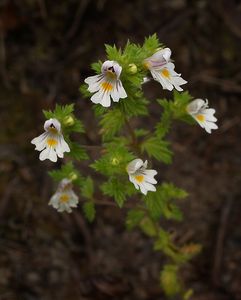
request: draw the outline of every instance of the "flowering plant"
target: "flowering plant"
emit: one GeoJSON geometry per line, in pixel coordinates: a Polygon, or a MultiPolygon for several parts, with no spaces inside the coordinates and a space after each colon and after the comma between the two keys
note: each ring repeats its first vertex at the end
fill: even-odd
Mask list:
{"type": "Polygon", "coordinates": [[[138,228],[153,240],[154,250],[163,252],[167,257],[168,261],[161,271],[160,276],[161,285],[168,296],[182,294],[184,299],[188,299],[191,294],[191,289],[186,291],[179,278],[179,271],[184,263],[200,251],[200,246],[196,244],[186,245],[174,245],[172,233],[162,225],[161,221],[165,219],[178,221],[182,221],[182,214],[175,201],[186,197],[187,193],[173,184],[161,181],[162,164],[171,164],[173,155],[170,143],[165,139],[174,121],[180,121],[189,124],[197,123],[210,134],[212,129],[217,129],[216,120],[214,116],[215,110],[208,108],[208,102],[201,99],[193,100],[188,92],[183,92],[182,86],[187,83],[180,75],[174,71],[175,66],[171,58],[171,50],[160,44],[158,38],[154,35],[146,38],[142,46],[128,42],[122,51],[114,46],[106,45],[107,61],[92,64],[92,69],[96,73],[85,79],[85,84],[81,85],[80,89],[84,97],[92,101],[95,115],[99,123],[102,142],[99,146],[99,158],[91,162],[85,148],[80,142],[73,142],[71,134],[75,132],[84,134],[84,127],[81,121],[74,116],[74,104],[63,106],[57,105],[54,111],[43,111],[47,120],[44,125],[45,133],[32,140],[40,154],[40,160],[49,159],[54,162],[65,155],[64,161],[60,169],[51,171],[50,176],[59,183],[57,191],[50,200],[49,204],[60,212],[71,212],[77,205],[81,206],[88,221],[93,222],[96,214],[95,206],[103,204],[105,198],[105,205],[116,203],[118,207],[127,209],[126,224],[128,229],[138,228]],[[133,124],[133,118],[150,118],[148,107],[150,102],[145,96],[142,89],[143,85],[152,78],[160,84],[160,93],[163,88],[173,92],[173,99],[157,99],[157,109],[160,109],[160,118],[151,132],[149,128],[135,128],[133,124]],[[88,176],[81,173],[81,167],[75,163],[82,160],[90,160],[90,172],[88,176]],[[153,164],[155,169],[147,168],[153,164]],[[76,194],[72,189],[76,187],[76,194]]]}

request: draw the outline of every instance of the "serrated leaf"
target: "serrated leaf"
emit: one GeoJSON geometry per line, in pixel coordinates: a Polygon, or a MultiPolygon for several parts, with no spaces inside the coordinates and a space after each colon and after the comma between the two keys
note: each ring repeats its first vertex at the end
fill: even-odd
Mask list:
{"type": "Polygon", "coordinates": [[[87,201],[89,202],[85,202],[82,207],[84,212],[85,216],[89,222],[93,222],[93,221],[95,217],[96,212],[94,203],[91,201],[87,201]]]}
{"type": "Polygon", "coordinates": [[[83,196],[88,199],[92,199],[93,197],[94,189],[94,185],[93,181],[91,177],[86,177],[88,178],[84,180],[81,190],[82,196],[83,196]]]}
{"type": "Polygon", "coordinates": [[[66,178],[72,180],[73,183],[79,186],[82,186],[83,181],[83,177],[80,174],[74,167],[72,162],[69,162],[69,163],[62,165],[60,169],[58,170],[54,170],[47,173],[56,181],[61,181],[61,180],[66,178]]]}
{"type": "Polygon", "coordinates": [[[69,144],[70,148],[70,152],[65,155],[67,155],[76,160],[81,161],[79,160],[84,160],[88,159],[88,156],[84,148],[79,145],[78,143],[72,142],[67,143],[69,144]]]}
{"type": "Polygon", "coordinates": [[[151,237],[157,236],[156,235],[157,233],[156,228],[154,222],[148,217],[146,217],[142,219],[139,225],[142,231],[147,235],[151,237]]]}
{"type": "Polygon", "coordinates": [[[105,148],[104,153],[100,159],[95,161],[91,166],[93,168],[104,175],[109,176],[116,174],[126,174],[127,176],[126,170],[126,166],[130,161],[134,159],[134,155],[130,152],[129,152],[127,148],[120,139],[116,139],[118,140],[115,140],[111,143],[105,144],[105,148]]]}
{"type": "Polygon", "coordinates": [[[141,210],[137,209],[133,209],[128,212],[126,220],[126,225],[129,230],[132,229],[140,224],[141,220],[144,218],[145,214],[145,212],[141,210]]]}
{"type": "Polygon", "coordinates": [[[172,184],[166,183],[164,183],[160,186],[158,186],[155,193],[148,193],[144,198],[145,203],[151,215],[154,219],[158,219],[162,216],[163,216],[168,219],[182,220],[182,214],[180,210],[175,204],[174,204],[170,202],[176,199],[182,199],[186,197],[187,193],[183,190],[176,187],[172,184]]]}
{"type": "Polygon", "coordinates": [[[140,97],[138,94],[138,97],[134,98],[130,97],[125,101],[121,101],[119,104],[121,110],[125,115],[130,117],[133,116],[143,116],[148,115],[147,104],[149,103],[144,97],[140,97]]]}
{"type": "Polygon", "coordinates": [[[161,161],[168,164],[171,163],[172,159],[172,153],[170,149],[169,148],[169,143],[160,139],[155,137],[151,137],[151,138],[144,140],[141,146],[142,153],[143,152],[147,152],[147,153],[149,157],[153,157],[159,161],[161,161]]]}
{"type": "Polygon", "coordinates": [[[100,124],[102,127],[101,132],[104,140],[106,140],[110,139],[117,133],[118,133],[124,124],[125,122],[125,117],[123,113],[118,109],[113,109],[108,111],[103,115],[103,116],[100,122],[100,124]]]}
{"type": "Polygon", "coordinates": [[[134,190],[132,186],[129,182],[125,181],[121,181],[120,179],[115,177],[111,177],[108,181],[103,184],[102,183],[101,189],[105,195],[107,195],[114,198],[115,201],[119,207],[122,207],[124,203],[126,200],[127,196],[130,196],[133,192],[134,190]]]}
{"type": "Polygon", "coordinates": [[[178,270],[178,266],[174,265],[165,265],[163,270],[161,272],[160,277],[161,285],[165,293],[168,297],[172,297],[176,295],[181,292],[182,287],[181,286],[180,281],[177,274],[178,270]]]}

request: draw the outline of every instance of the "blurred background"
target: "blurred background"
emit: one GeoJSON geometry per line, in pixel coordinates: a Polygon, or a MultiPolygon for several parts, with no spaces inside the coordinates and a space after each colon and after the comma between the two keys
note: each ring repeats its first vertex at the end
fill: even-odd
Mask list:
{"type": "MultiPolygon", "coordinates": [[[[177,71],[189,82],[185,87],[194,97],[209,98],[210,106],[215,108],[219,129],[210,135],[197,126],[192,127],[181,123],[175,124],[169,136],[175,156],[172,166],[160,166],[159,180],[171,181],[189,192],[188,199],[180,203],[185,215],[183,223],[168,225],[175,233],[175,241],[181,244],[192,241],[203,244],[203,251],[183,269],[182,278],[186,286],[194,289],[193,300],[232,300],[241,299],[241,257],[240,194],[241,176],[240,167],[241,57],[240,53],[241,23],[241,3],[236,0],[197,1],[179,0],[135,0],[131,1],[85,0],[0,0],[0,115],[1,121],[0,144],[0,300],[28,300],[43,299],[50,300],[105,299],[145,300],[166,299],[159,286],[159,272],[166,258],[152,251],[152,242],[138,231],[126,232],[124,224],[125,209],[98,207],[96,221],[91,225],[86,222],[80,209],[71,214],[60,214],[47,204],[55,186],[46,173],[57,165],[38,161],[38,154],[30,143],[31,139],[41,133],[44,120],[41,109],[52,109],[56,103],[75,103],[77,113],[83,120],[86,126],[86,133],[81,139],[80,143],[94,145],[99,143],[98,131],[94,120],[91,101],[82,98],[78,90],[85,77],[91,75],[90,63],[105,58],[104,42],[124,46],[127,40],[142,43],[145,37],[156,32],[161,42],[172,49],[177,71]]],[[[145,87],[145,93],[150,99],[171,97],[171,93],[163,91],[159,84],[150,81],[145,87]]],[[[153,102],[150,124],[154,124],[161,115],[153,102]]],[[[84,174],[88,174],[87,161],[79,167],[84,174]]],[[[92,160],[99,156],[94,150],[89,153],[92,160]]]]}

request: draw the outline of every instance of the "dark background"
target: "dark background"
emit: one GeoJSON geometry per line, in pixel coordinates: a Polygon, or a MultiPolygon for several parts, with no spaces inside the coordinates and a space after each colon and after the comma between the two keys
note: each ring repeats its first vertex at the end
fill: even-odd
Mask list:
{"type": "MultiPolygon", "coordinates": [[[[194,241],[203,245],[203,251],[182,270],[182,278],[186,286],[194,289],[193,300],[232,300],[241,299],[241,263],[240,188],[241,181],[240,164],[241,59],[240,52],[241,24],[241,3],[237,1],[137,0],[133,1],[77,0],[60,1],[40,0],[0,0],[0,116],[1,120],[0,141],[0,189],[1,193],[0,210],[0,300],[71,299],[108,299],[145,300],[166,299],[159,286],[159,271],[166,259],[159,254],[152,251],[152,242],[138,231],[126,232],[124,226],[125,211],[114,207],[98,207],[96,220],[91,226],[86,222],[80,209],[69,215],[59,214],[46,204],[55,188],[47,173],[54,164],[38,161],[38,154],[30,143],[31,139],[41,133],[44,120],[40,110],[53,108],[55,103],[76,103],[76,111],[86,125],[86,133],[80,142],[94,145],[99,143],[98,130],[94,121],[91,101],[82,98],[78,90],[85,77],[92,74],[89,64],[99,59],[105,60],[104,42],[123,46],[129,38],[133,42],[143,43],[144,37],[156,32],[161,41],[172,49],[177,69],[189,83],[183,87],[189,90],[194,97],[208,98],[211,106],[217,111],[219,129],[210,135],[197,126],[192,127],[181,123],[175,124],[169,136],[175,154],[173,166],[159,165],[159,180],[171,181],[190,192],[188,199],[180,203],[185,215],[185,221],[168,229],[175,231],[175,241],[180,244],[194,241]]],[[[144,87],[148,98],[171,97],[171,93],[163,91],[159,84],[151,82],[144,87]]],[[[153,126],[161,115],[153,101],[151,107],[152,113],[149,120],[142,120],[153,126]]],[[[90,174],[85,161],[80,168],[83,174],[90,174]]],[[[99,156],[93,149],[90,153],[91,160],[99,156]]]]}

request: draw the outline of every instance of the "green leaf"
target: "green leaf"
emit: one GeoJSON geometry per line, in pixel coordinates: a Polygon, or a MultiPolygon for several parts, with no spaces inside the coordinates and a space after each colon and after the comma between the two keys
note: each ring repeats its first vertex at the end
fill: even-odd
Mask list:
{"type": "Polygon", "coordinates": [[[86,199],[91,199],[93,198],[94,188],[94,184],[92,178],[88,176],[84,181],[82,187],[81,192],[83,197],[88,198],[86,199]]]}
{"type": "Polygon", "coordinates": [[[165,293],[168,297],[172,297],[180,293],[182,288],[181,285],[180,281],[177,274],[178,270],[178,266],[169,264],[167,265],[165,265],[163,270],[161,272],[160,277],[161,285],[165,293]]]}
{"type": "Polygon", "coordinates": [[[61,106],[62,105],[56,104],[55,109],[54,111],[47,111],[43,110],[43,112],[45,116],[47,119],[54,118],[55,118],[61,122],[64,118],[65,117],[71,114],[74,110],[74,104],[70,104],[61,106]]]}
{"type": "Polygon", "coordinates": [[[144,53],[145,51],[146,57],[146,58],[152,55],[156,52],[158,48],[163,47],[163,45],[161,45],[158,39],[156,34],[153,34],[153,35],[146,38],[145,39],[142,49],[144,53]]]}
{"type": "Polygon", "coordinates": [[[110,110],[104,114],[100,122],[100,124],[102,127],[101,131],[103,138],[105,141],[110,139],[117,133],[118,133],[124,124],[125,122],[125,117],[123,113],[118,109],[113,109],[111,110],[110,110]]]}
{"type": "Polygon", "coordinates": [[[172,159],[172,153],[170,149],[169,148],[169,143],[160,139],[155,137],[151,137],[151,138],[144,140],[141,146],[142,153],[143,152],[147,152],[147,153],[149,157],[153,157],[159,161],[161,161],[168,164],[171,163],[172,159]]]}
{"type": "Polygon", "coordinates": [[[161,139],[162,138],[167,134],[170,128],[173,116],[173,113],[171,105],[172,105],[172,102],[165,99],[157,100],[157,101],[163,108],[163,112],[161,118],[161,120],[157,123],[156,127],[156,131],[157,137],[161,139]]]}
{"type": "Polygon", "coordinates": [[[103,175],[110,176],[116,174],[124,174],[127,176],[126,170],[126,166],[130,161],[134,159],[134,155],[130,152],[129,152],[127,148],[121,139],[116,139],[111,143],[105,144],[105,149],[103,154],[101,158],[100,159],[95,161],[91,166],[93,168],[98,172],[102,173],[103,175]]]}
{"type": "Polygon", "coordinates": [[[119,207],[122,207],[125,201],[127,196],[131,196],[135,191],[132,184],[125,180],[125,181],[120,180],[120,178],[116,177],[110,177],[108,181],[103,184],[102,183],[101,190],[103,191],[104,195],[107,195],[114,198],[115,201],[119,207]]]}
{"type": "Polygon", "coordinates": [[[82,207],[84,212],[85,216],[89,222],[93,222],[93,221],[95,217],[96,212],[94,203],[92,202],[94,201],[87,201],[89,202],[85,202],[82,207]]]}
{"type": "Polygon", "coordinates": [[[128,96],[128,99],[125,99],[119,103],[120,108],[124,115],[128,116],[126,117],[137,116],[143,116],[148,115],[147,105],[149,102],[142,96],[143,95],[138,93],[135,97],[128,96]]]}
{"type": "Polygon", "coordinates": [[[146,218],[143,218],[139,225],[142,231],[147,235],[151,237],[152,237],[156,236],[157,232],[154,222],[148,217],[144,217],[146,218]]]}
{"type": "Polygon", "coordinates": [[[144,218],[145,214],[145,212],[141,210],[137,209],[133,209],[128,212],[126,220],[126,225],[129,230],[132,229],[140,224],[141,220],[144,218]]]}
{"type": "Polygon", "coordinates": [[[162,185],[157,187],[157,189],[155,193],[148,193],[144,198],[145,203],[151,215],[154,219],[158,219],[162,216],[163,216],[168,219],[181,220],[182,218],[182,214],[180,210],[175,204],[174,204],[170,202],[176,199],[182,199],[186,197],[187,193],[183,190],[176,187],[172,184],[167,183],[163,183],[162,185]]]}
{"type": "Polygon", "coordinates": [[[72,162],[69,162],[69,163],[62,165],[62,166],[59,170],[55,170],[48,172],[51,177],[56,181],[59,182],[63,179],[68,179],[72,180],[73,183],[79,186],[82,186],[83,182],[83,178],[80,174],[79,171],[76,170],[72,162]]]}
{"type": "Polygon", "coordinates": [[[67,155],[74,159],[78,161],[83,160],[89,159],[88,158],[88,156],[84,148],[81,147],[78,143],[72,142],[69,141],[68,143],[70,147],[70,152],[65,154],[67,155]]]}
{"type": "Polygon", "coordinates": [[[101,72],[102,62],[99,60],[98,62],[94,63],[91,64],[91,69],[93,70],[98,74],[102,73],[101,72]]]}

